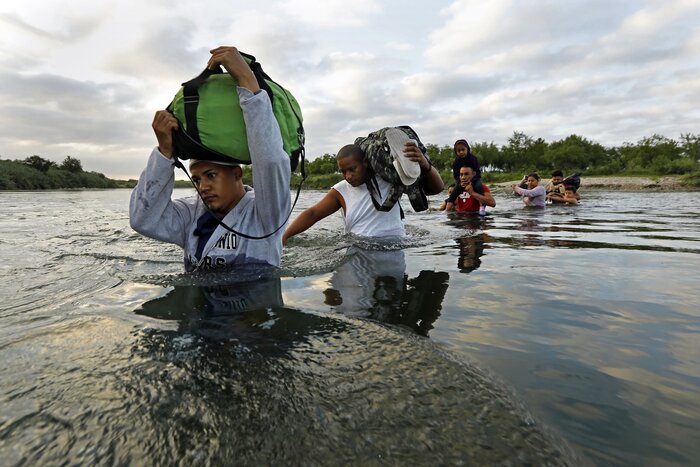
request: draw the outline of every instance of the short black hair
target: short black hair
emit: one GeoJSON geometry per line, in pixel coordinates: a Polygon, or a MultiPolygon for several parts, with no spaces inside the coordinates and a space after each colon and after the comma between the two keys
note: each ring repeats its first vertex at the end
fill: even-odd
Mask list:
{"type": "Polygon", "coordinates": [[[338,152],[336,156],[336,160],[342,159],[346,157],[354,157],[352,158],[359,161],[364,159],[365,155],[361,148],[355,144],[349,144],[342,147],[338,152]]]}
{"type": "Polygon", "coordinates": [[[556,171],[552,172],[552,177],[563,177],[563,172],[560,170],[554,170],[556,171]]]}
{"type": "Polygon", "coordinates": [[[533,172],[529,174],[528,173],[527,178],[532,177],[539,181],[540,180],[540,176],[535,172],[533,172]]]}

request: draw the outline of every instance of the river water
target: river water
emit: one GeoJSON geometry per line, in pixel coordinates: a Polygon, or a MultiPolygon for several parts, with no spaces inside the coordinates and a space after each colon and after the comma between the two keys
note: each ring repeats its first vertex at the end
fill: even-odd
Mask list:
{"type": "MultiPolygon", "coordinates": [[[[374,243],[342,236],[340,216],[331,216],[288,243],[280,271],[242,270],[224,274],[183,275],[181,250],[137,235],[128,227],[128,190],[0,193],[0,297],[0,457],[2,465],[223,465],[448,465],[694,465],[700,456],[700,193],[586,193],[579,207],[556,206],[540,211],[523,209],[519,199],[497,193],[498,206],[484,219],[407,211],[408,238],[399,244],[374,243]]],[[[303,191],[296,212],[321,198],[323,192],[303,191]]],[[[176,190],[175,197],[191,195],[192,190],[176,190]]]]}

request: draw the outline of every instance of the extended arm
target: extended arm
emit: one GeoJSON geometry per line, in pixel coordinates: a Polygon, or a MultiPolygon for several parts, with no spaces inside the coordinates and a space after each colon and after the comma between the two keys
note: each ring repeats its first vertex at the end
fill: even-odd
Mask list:
{"type": "Polygon", "coordinates": [[[273,114],[272,107],[267,93],[251,94],[247,89],[239,87],[238,91],[245,121],[249,150],[251,157],[255,199],[255,208],[263,224],[263,229],[267,231],[273,230],[281,225],[287,217],[291,208],[290,180],[291,176],[290,160],[283,148],[282,138],[278,124],[273,114]]]}
{"type": "Polygon", "coordinates": [[[172,165],[172,131],[178,128],[177,120],[168,111],[157,111],[154,117],[152,126],[158,142],[158,147],[153,150],[137,185],[131,195],[129,214],[131,227],[136,231],[149,237],[183,246],[187,227],[192,216],[190,209],[184,201],[180,200],[173,202],[171,198],[174,182],[174,169],[172,165]]]}
{"type": "Polygon", "coordinates": [[[514,193],[515,194],[519,196],[524,196],[524,192],[530,191],[525,189],[524,189],[519,186],[515,184],[511,185],[511,186],[514,193]]]}
{"type": "Polygon", "coordinates": [[[305,210],[295,218],[293,222],[288,226],[283,236],[283,244],[286,245],[287,239],[293,236],[305,231],[319,221],[324,218],[338,211],[342,206],[341,202],[342,198],[336,189],[331,189],[320,201],[311,207],[305,210]]]}
{"type": "Polygon", "coordinates": [[[538,185],[532,190],[522,188],[516,185],[513,185],[514,192],[520,196],[525,196],[532,197],[544,195],[545,193],[544,187],[538,185]]]}
{"type": "Polygon", "coordinates": [[[255,207],[263,226],[263,230],[271,231],[280,226],[288,216],[291,204],[290,184],[291,172],[289,158],[283,148],[282,137],[278,123],[274,116],[268,94],[261,91],[253,72],[235,47],[219,47],[210,51],[212,55],[207,66],[211,68],[222,65],[238,83],[237,91],[246,126],[246,132],[252,165],[255,197],[255,207]]]}

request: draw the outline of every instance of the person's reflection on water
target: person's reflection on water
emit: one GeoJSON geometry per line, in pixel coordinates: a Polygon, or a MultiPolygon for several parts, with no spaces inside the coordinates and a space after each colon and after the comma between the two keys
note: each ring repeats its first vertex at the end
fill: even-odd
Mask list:
{"type": "Polygon", "coordinates": [[[158,319],[179,320],[194,317],[200,318],[242,312],[253,309],[263,309],[283,306],[280,277],[271,277],[262,279],[228,284],[219,284],[207,286],[176,286],[165,295],[144,303],[136,310],[136,314],[145,315],[158,319]]]}
{"type": "Polygon", "coordinates": [[[544,215],[544,210],[529,210],[519,219],[519,223],[516,227],[518,231],[527,232],[517,239],[513,239],[515,243],[521,246],[542,246],[546,243],[541,233],[545,230],[541,222],[544,215]]]}
{"type": "Polygon", "coordinates": [[[487,233],[483,233],[458,238],[456,241],[459,247],[458,269],[464,273],[469,273],[479,268],[482,262],[480,258],[485,255],[484,250],[490,248],[491,238],[487,233]]]}
{"type": "Polygon", "coordinates": [[[338,342],[331,337],[341,335],[348,329],[344,321],[285,307],[280,278],[276,277],[225,285],[195,286],[191,285],[175,286],[163,296],[143,303],[134,313],[163,321],[163,327],[156,323],[135,331],[129,359],[135,364],[125,365],[119,376],[119,391],[130,407],[138,407],[134,422],[148,438],[148,455],[155,453],[168,459],[181,459],[183,464],[229,465],[233,459],[243,465],[289,464],[291,459],[304,459],[322,435],[324,425],[319,422],[318,413],[333,413],[322,405],[330,391],[323,386],[327,373],[323,367],[330,358],[311,347],[330,348],[338,342]]]}
{"type": "Polygon", "coordinates": [[[490,215],[482,216],[477,213],[471,212],[449,212],[447,215],[447,219],[446,224],[462,229],[469,230],[475,230],[489,228],[493,223],[493,217],[490,215]]]}
{"type": "Polygon", "coordinates": [[[336,311],[349,316],[369,318],[391,324],[400,324],[411,328],[420,335],[427,336],[440,314],[442,304],[449,282],[448,272],[422,271],[415,278],[407,278],[404,250],[366,250],[353,245],[346,253],[346,261],[335,270],[329,282],[331,286],[324,291],[325,303],[336,311]]]}
{"type": "Polygon", "coordinates": [[[179,335],[196,336],[205,349],[221,352],[217,347],[221,342],[234,340],[254,347],[264,353],[273,348],[282,351],[300,341],[319,324],[314,316],[285,306],[283,300],[281,282],[279,276],[225,285],[197,286],[176,286],[165,295],[143,303],[134,313],[162,320],[176,321],[178,325],[177,331],[157,331],[170,336],[169,340],[179,335]]]}
{"type": "MultiPolygon", "coordinates": [[[[119,402],[104,417],[119,417],[119,426],[108,425],[108,435],[123,440],[114,459],[154,458],[190,465],[270,465],[327,464],[329,459],[338,459],[338,465],[369,464],[387,453],[404,453],[395,464],[454,464],[467,459],[472,465],[493,465],[515,457],[536,466],[556,458],[556,445],[540,435],[502,391],[475,366],[449,358],[422,339],[369,321],[352,320],[329,313],[307,313],[283,307],[279,278],[219,286],[177,286],[158,299],[145,302],[135,313],[167,321],[163,326],[154,325],[136,328],[128,357],[116,370],[116,383],[107,396],[119,402]],[[430,430],[433,450],[423,449],[426,430],[430,430]],[[373,443],[367,443],[367,432],[373,435],[373,443]]],[[[425,336],[439,315],[448,282],[448,273],[425,271],[410,279],[406,276],[403,252],[355,251],[335,276],[335,284],[343,284],[327,294],[329,302],[360,313],[351,298],[370,307],[368,311],[380,313],[387,322],[406,324],[425,336]]]]}

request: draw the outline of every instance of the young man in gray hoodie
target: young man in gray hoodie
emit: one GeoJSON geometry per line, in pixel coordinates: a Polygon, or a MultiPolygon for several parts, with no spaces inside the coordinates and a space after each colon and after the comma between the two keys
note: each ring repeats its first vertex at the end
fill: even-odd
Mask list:
{"type": "Polygon", "coordinates": [[[152,126],[158,141],[131,197],[130,208],[130,225],[136,231],[151,238],[179,245],[184,249],[184,261],[186,271],[222,268],[248,263],[279,265],[282,249],[283,225],[289,214],[291,201],[289,185],[291,174],[289,157],[283,149],[282,137],[267,93],[261,90],[252,71],[235,47],[219,47],[213,50],[207,67],[212,68],[222,65],[238,83],[237,90],[245,122],[255,189],[248,192],[243,184],[241,167],[233,163],[226,164],[199,160],[190,161],[191,176],[202,196],[171,200],[174,183],[173,148],[172,132],[178,128],[178,122],[172,114],[164,110],[156,112],[152,126]],[[232,232],[219,225],[217,219],[236,231],[250,237],[262,237],[278,229],[275,234],[263,239],[250,239],[232,232]]]}

